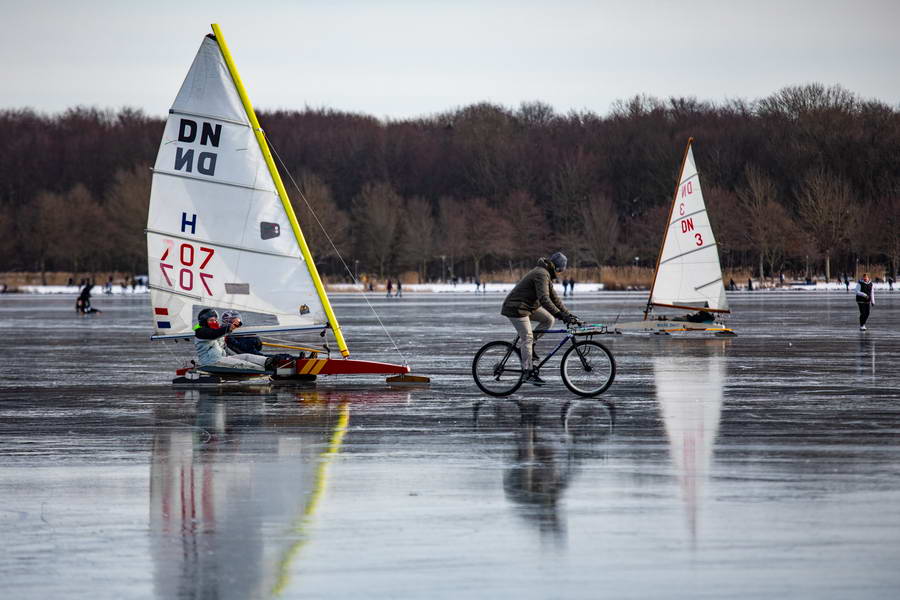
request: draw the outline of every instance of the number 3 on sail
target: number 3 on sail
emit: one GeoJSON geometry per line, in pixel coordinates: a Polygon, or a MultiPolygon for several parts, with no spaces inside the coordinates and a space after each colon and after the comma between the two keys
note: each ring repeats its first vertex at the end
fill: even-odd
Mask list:
{"type": "Polygon", "coordinates": [[[259,324],[242,327],[237,335],[258,335],[273,332],[330,330],[344,360],[319,359],[317,349],[310,358],[298,358],[288,369],[302,374],[406,374],[410,368],[386,363],[348,360],[349,350],[271,154],[267,142],[218,26],[213,24],[213,35],[206,36],[172,105],[153,171],[147,234],[151,299],[156,332],[152,339],[194,338],[193,325],[201,309],[235,310],[258,316],[259,324]]]}

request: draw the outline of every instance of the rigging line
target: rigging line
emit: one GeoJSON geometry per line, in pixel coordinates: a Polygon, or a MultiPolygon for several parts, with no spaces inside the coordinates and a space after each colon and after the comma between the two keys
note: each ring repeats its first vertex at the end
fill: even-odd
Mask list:
{"type": "MultiPolygon", "coordinates": [[[[281,158],[276,149],[264,131],[261,131],[267,142],[272,152],[275,156],[290,180],[294,188],[309,210],[311,214],[322,231],[343,266],[353,282],[358,285],[359,282],[339,251],[310,204],[300,189],[297,183],[281,158]]],[[[363,298],[370,309],[375,316],[380,326],[391,342],[403,362],[404,366],[409,366],[409,362],[384,324],[381,318],[370,301],[363,285],[362,292],[363,298]]]]}

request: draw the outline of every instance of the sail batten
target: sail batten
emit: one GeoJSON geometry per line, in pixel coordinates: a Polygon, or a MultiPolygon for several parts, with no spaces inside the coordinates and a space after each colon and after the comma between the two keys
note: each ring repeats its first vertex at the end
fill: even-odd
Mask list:
{"type": "Polygon", "coordinates": [[[196,242],[214,246],[221,248],[237,250],[244,252],[259,254],[281,258],[294,259],[298,258],[297,254],[287,254],[257,249],[219,242],[181,236],[170,233],[152,230],[147,229],[146,232],[158,235],[165,235],[173,239],[188,241],[196,241],[196,242]]]}
{"type": "Polygon", "coordinates": [[[686,148],[681,171],[669,215],[648,304],[654,306],[694,309],[701,308],[714,312],[729,312],[717,247],[702,192],[699,175],[693,156],[691,138],[686,148]]]}
{"type": "Polygon", "coordinates": [[[224,180],[215,180],[194,175],[176,172],[163,169],[152,168],[151,171],[155,174],[192,180],[197,181],[201,181],[217,185],[233,187],[254,191],[271,192],[274,190],[261,188],[246,184],[224,180]]]}
{"type": "Polygon", "coordinates": [[[221,121],[221,122],[234,124],[240,126],[251,128],[250,124],[244,121],[235,120],[220,116],[210,114],[184,111],[178,111],[174,109],[170,109],[168,112],[172,114],[184,116],[191,116],[209,120],[221,121]]]}

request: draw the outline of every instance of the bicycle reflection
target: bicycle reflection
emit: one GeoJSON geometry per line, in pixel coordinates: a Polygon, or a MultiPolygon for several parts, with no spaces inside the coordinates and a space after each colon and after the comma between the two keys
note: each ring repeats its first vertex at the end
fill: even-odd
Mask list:
{"type": "Polygon", "coordinates": [[[511,433],[515,444],[512,452],[505,451],[507,464],[503,470],[503,486],[505,495],[515,506],[517,514],[537,529],[542,539],[561,544],[566,540],[565,520],[561,508],[564,493],[578,473],[581,463],[588,458],[606,457],[597,450],[611,437],[615,421],[615,411],[612,404],[595,401],[575,401],[566,403],[559,414],[546,408],[539,402],[488,401],[490,410],[483,410],[485,401],[476,402],[473,408],[474,426],[481,431],[511,433]]]}

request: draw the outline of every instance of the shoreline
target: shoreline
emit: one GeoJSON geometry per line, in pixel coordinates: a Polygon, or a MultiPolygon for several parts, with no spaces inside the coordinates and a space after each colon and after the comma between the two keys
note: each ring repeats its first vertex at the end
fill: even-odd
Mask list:
{"type": "MultiPolygon", "coordinates": [[[[404,284],[402,289],[403,293],[505,294],[513,288],[513,283],[485,283],[477,290],[474,283],[426,283],[424,284],[404,284]]],[[[810,284],[797,282],[779,286],[767,285],[760,286],[755,281],[753,290],[747,290],[745,286],[727,293],[781,292],[786,291],[805,291],[809,292],[836,291],[852,292],[853,286],[848,290],[844,284],[818,282],[810,284]]],[[[53,285],[23,285],[5,289],[0,293],[13,294],[48,295],[61,295],[65,294],[77,296],[80,290],[79,286],[53,285]]],[[[139,285],[132,287],[113,284],[107,293],[104,285],[95,285],[91,293],[94,298],[112,295],[144,295],[150,293],[147,286],[139,285]]],[[[606,289],[602,283],[575,283],[574,295],[598,293],[647,292],[647,287],[631,287],[627,289],[606,289]]],[[[338,283],[325,285],[328,293],[363,293],[363,284],[338,283]]],[[[371,295],[386,295],[385,285],[380,285],[367,292],[371,295]]],[[[876,290],[890,292],[890,285],[885,282],[873,284],[876,290]]],[[[554,284],[554,289],[563,298],[563,288],[561,284],[554,284]]],[[[396,289],[391,297],[396,297],[396,289]]]]}

